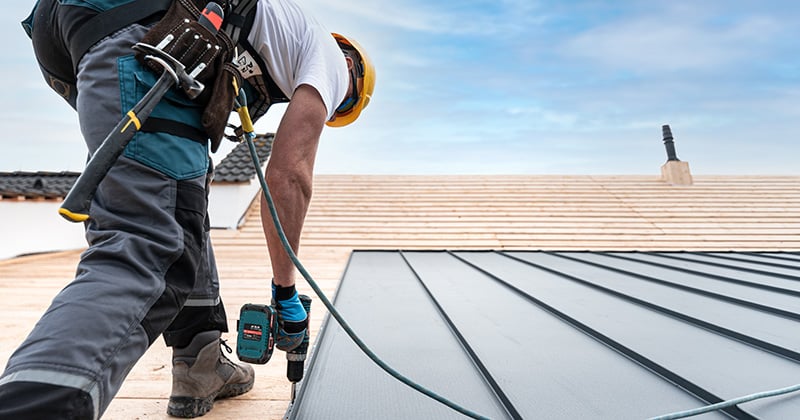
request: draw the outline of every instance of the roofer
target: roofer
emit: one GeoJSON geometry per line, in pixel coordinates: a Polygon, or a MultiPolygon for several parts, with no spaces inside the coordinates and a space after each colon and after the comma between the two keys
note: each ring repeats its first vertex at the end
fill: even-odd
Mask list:
{"type": "MultiPolygon", "coordinates": [[[[198,45],[211,54],[183,64],[207,87],[197,101],[190,101],[179,89],[172,89],[152,112],[97,189],[85,230],[89,247],[81,256],[75,279],[58,294],[25,341],[13,353],[0,380],[0,418],[92,419],[102,416],[130,369],[160,334],[173,349],[173,386],[167,412],[177,417],[196,417],[210,410],[215,399],[240,395],[252,389],[254,376],[251,366],[232,363],[221,351],[220,333],[228,331],[225,310],[221,301],[207,215],[207,194],[212,172],[208,151],[218,149],[233,102],[232,75],[238,71],[244,80],[253,121],[264,114],[272,102],[289,102],[278,129],[266,175],[289,240],[296,249],[311,194],[312,174],[318,142],[324,125],[343,126],[353,122],[368,104],[374,87],[374,69],[361,47],[350,38],[328,32],[291,0],[233,0],[221,3],[226,17],[219,34],[197,28],[196,20],[184,20],[187,15],[195,19],[206,3],[195,0],[107,0],[81,1],[39,0],[30,17],[23,24],[33,41],[35,52],[47,82],[78,111],[80,127],[90,153],[94,152],[115,124],[148,90],[158,76],[130,49],[135,42],[165,43],[173,57],[192,57],[191,49],[198,45]],[[183,42],[176,29],[183,26],[201,42],[183,42]]],[[[295,291],[292,264],[282,250],[270,223],[264,223],[273,271],[273,295],[283,324],[278,348],[289,351],[300,342],[309,322],[295,291]]]]}

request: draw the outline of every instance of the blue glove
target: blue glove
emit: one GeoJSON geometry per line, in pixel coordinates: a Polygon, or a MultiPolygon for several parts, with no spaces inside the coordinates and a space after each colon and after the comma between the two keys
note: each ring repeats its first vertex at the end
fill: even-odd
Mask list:
{"type": "Polygon", "coordinates": [[[307,314],[298,296],[295,286],[285,287],[277,286],[272,282],[272,304],[277,312],[279,326],[278,335],[276,338],[276,347],[281,350],[289,352],[294,349],[302,343],[308,326],[308,319],[307,314]]]}

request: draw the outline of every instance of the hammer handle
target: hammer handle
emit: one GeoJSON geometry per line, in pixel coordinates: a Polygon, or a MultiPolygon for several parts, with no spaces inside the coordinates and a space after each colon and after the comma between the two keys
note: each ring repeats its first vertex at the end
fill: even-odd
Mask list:
{"type": "Polygon", "coordinates": [[[117,160],[134,135],[138,132],[153,110],[167,92],[175,83],[175,77],[166,70],[143,98],[135,105],[107,136],[93,155],[67,195],[58,211],[61,216],[72,222],[82,222],[88,220],[92,200],[99,184],[117,160]]]}

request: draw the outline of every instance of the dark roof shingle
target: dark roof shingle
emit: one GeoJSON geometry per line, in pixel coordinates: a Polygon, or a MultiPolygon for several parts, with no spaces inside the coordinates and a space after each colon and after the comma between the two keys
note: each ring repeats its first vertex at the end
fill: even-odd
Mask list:
{"type": "MultiPolygon", "coordinates": [[[[248,147],[246,143],[239,143],[215,168],[214,182],[232,182],[234,183],[247,182],[255,176],[255,172],[248,147]]],[[[254,142],[260,162],[264,164],[270,155],[274,138],[274,134],[269,133],[257,136],[254,142]]]]}
{"type": "MultiPolygon", "coordinates": [[[[14,172],[0,172],[0,199],[59,199],[65,197],[81,173],[68,171],[56,172],[39,171],[35,172],[16,171],[14,172]]],[[[241,143],[235,147],[229,155],[225,157],[215,169],[214,182],[246,182],[254,177],[255,173],[247,144],[241,143]]],[[[258,136],[254,141],[258,154],[259,159],[263,165],[270,156],[274,134],[269,133],[258,136]]]]}
{"type": "Polygon", "coordinates": [[[0,198],[5,199],[15,198],[34,199],[40,198],[49,199],[56,199],[64,197],[73,185],[80,173],[76,172],[27,172],[18,171],[14,172],[0,172],[0,198]]]}

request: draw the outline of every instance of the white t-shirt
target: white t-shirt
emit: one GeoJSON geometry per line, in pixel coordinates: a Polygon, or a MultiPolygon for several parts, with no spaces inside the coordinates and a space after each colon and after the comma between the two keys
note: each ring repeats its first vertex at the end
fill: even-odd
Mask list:
{"type": "Polygon", "coordinates": [[[348,89],[350,80],[344,55],[332,35],[317,21],[292,0],[260,0],[257,9],[252,29],[247,39],[265,62],[269,73],[276,84],[290,99],[297,87],[306,83],[318,91],[328,111],[328,118],[332,117],[335,110],[344,99],[348,89]]]}

